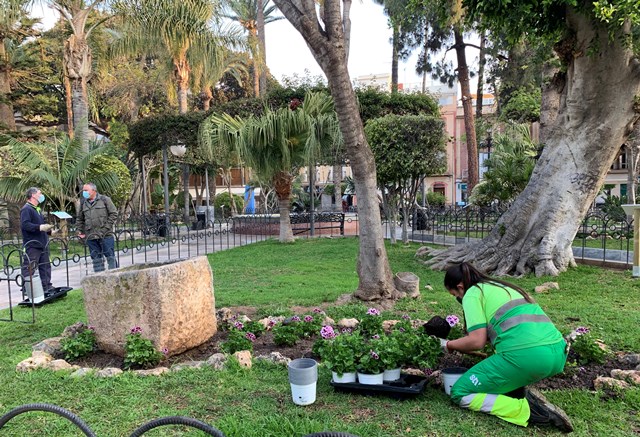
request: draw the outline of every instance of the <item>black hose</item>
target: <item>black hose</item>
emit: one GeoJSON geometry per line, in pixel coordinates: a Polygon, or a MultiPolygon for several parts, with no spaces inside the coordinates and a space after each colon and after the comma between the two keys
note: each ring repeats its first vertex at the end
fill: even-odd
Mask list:
{"type": "Polygon", "coordinates": [[[86,423],[73,413],[61,407],[55,405],[40,403],[35,404],[28,404],[17,407],[13,409],[1,417],[0,418],[0,429],[2,429],[6,423],[14,417],[23,413],[31,411],[43,411],[57,414],[69,420],[77,427],[82,430],[87,437],[96,437],[96,436],[86,423]]]}
{"type": "Polygon", "coordinates": [[[358,437],[358,436],[351,434],[342,432],[322,431],[324,432],[320,432],[307,435],[303,437],[358,437]]]}
{"type": "Polygon", "coordinates": [[[223,433],[217,429],[201,421],[187,417],[177,416],[169,416],[155,419],[141,426],[132,433],[130,437],[138,437],[150,430],[161,426],[170,425],[186,425],[203,431],[215,437],[226,437],[223,433]]]}

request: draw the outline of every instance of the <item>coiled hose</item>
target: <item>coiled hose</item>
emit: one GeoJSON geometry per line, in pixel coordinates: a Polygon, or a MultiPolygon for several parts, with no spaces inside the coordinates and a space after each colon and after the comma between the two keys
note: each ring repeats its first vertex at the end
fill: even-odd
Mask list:
{"type": "Polygon", "coordinates": [[[223,433],[217,429],[203,422],[192,418],[180,416],[168,416],[153,420],[141,426],[132,433],[130,437],[138,437],[150,430],[161,426],[172,425],[186,425],[203,431],[214,437],[226,437],[223,433]]]}
{"type": "Polygon", "coordinates": [[[42,411],[54,413],[67,419],[80,429],[88,437],[97,437],[85,422],[73,413],[61,407],[54,405],[42,403],[37,403],[35,404],[28,404],[17,407],[13,409],[1,417],[0,418],[0,429],[2,429],[6,423],[14,417],[30,411],[42,411]]]}
{"type": "Polygon", "coordinates": [[[324,432],[320,432],[307,435],[303,437],[358,437],[358,436],[351,434],[342,432],[322,431],[324,432]]]}

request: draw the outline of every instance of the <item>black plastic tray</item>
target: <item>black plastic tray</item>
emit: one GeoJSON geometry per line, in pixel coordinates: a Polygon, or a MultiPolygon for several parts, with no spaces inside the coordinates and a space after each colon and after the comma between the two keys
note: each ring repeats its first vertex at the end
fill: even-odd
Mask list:
{"type": "Polygon", "coordinates": [[[357,383],[337,383],[332,380],[330,384],[338,391],[356,393],[367,395],[383,395],[393,397],[399,399],[403,399],[415,397],[421,394],[424,390],[428,378],[414,375],[401,374],[400,380],[385,382],[381,385],[369,385],[357,383]]]}
{"type": "MultiPolygon", "coordinates": [[[[68,291],[73,289],[70,287],[58,287],[54,288],[52,292],[45,292],[43,300],[34,304],[37,308],[38,307],[45,304],[62,297],[66,296],[68,291]]],[[[18,303],[19,306],[31,306],[32,302],[28,299],[26,299],[18,303]]]]}

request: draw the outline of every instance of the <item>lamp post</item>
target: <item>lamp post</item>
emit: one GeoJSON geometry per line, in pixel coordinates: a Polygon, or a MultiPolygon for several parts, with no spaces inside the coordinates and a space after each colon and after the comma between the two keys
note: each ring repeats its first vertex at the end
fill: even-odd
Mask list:
{"type": "Polygon", "coordinates": [[[480,178],[481,177],[482,179],[482,177],[488,168],[488,164],[485,162],[490,159],[491,148],[492,144],[492,131],[489,127],[489,129],[487,129],[487,135],[486,139],[482,142],[481,143],[481,148],[486,148],[487,152],[487,157],[483,161],[483,165],[484,169],[481,170],[480,178]]]}
{"type": "Polygon", "coordinates": [[[492,129],[487,129],[486,148],[487,146],[487,159],[490,159],[491,148],[492,144],[492,129]]]}

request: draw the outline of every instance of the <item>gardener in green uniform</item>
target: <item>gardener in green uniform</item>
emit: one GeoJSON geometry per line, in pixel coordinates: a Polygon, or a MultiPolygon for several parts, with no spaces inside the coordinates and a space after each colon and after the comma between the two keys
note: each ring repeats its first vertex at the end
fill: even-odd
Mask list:
{"type": "Polygon", "coordinates": [[[565,432],[570,432],[574,429],[564,411],[552,404],[537,390],[523,387],[562,372],[566,359],[566,344],[561,334],[542,310],[524,290],[505,281],[488,277],[468,263],[451,266],[446,272],[444,284],[450,294],[462,302],[468,335],[459,339],[447,341],[440,339],[444,352],[457,351],[464,353],[481,350],[489,340],[495,349],[495,353],[471,368],[451,388],[451,399],[462,407],[495,415],[503,420],[522,426],[534,424],[550,424],[565,432]],[[524,396],[519,398],[514,394],[520,389],[524,396]]]}

